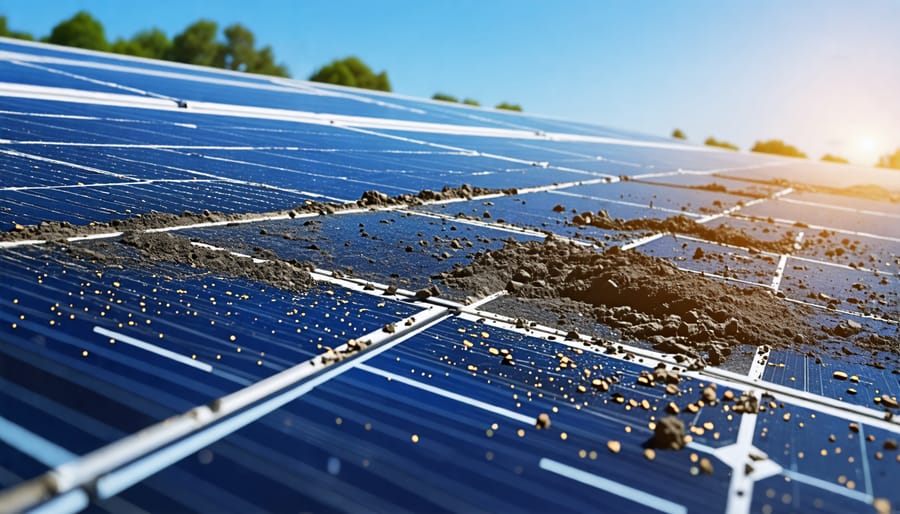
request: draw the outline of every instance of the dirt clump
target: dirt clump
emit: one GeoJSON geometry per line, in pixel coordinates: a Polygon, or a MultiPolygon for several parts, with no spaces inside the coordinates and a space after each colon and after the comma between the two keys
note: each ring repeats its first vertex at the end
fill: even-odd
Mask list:
{"type": "Polygon", "coordinates": [[[250,258],[237,256],[227,252],[195,245],[185,238],[162,232],[127,232],[116,242],[105,241],[93,243],[89,245],[73,244],[63,247],[67,253],[105,265],[131,265],[146,266],[147,262],[179,264],[207,272],[252,280],[290,291],[305,291],[316,285],[309,272],[312,268],[311,264],[294,260],[271,259],[264,262],[257,262],[250,258]],[[115,245],[122,245],[136,249],[138,255],[132,255],[115,245]]]}
{"type": "Polygon", "coordinates": [[[395,207],[405,205],[413,206],[456,199],[471,199],[477,197],[495,195],[512,195],[517,193],[517,189],[491,189],[464,184],[457,187],[445,186],[439,191],[423,190],[415,194],[404,194],[392,196],[374,190],[364,192],[358,200],[346,203],[324,202],[310,200],[288,211],[268,212],[228,213],[207,210],[197,213],[190,211],[179,213],[162,213],[154,211],[124,219],[116,219],[106,222],[93,221],[83,226],[64,221],[45,221],[35,225],[14,224],[7,231],[0,231],[0,241],[14,241],[33,240],[60,241],[73,237],[117,232],[136,231],[192,225],[202,223],[236,222],[269,216],[296,216],[300,214],[332,214],[349,209],[395,207]]]}
{"type": "Polygon", "coordinates": [[[456,267],[441,277],[447,285],[482,295],[504,290],[517,297],[540,299],[548,306],[558,300],[581,302],[583,314],[592,315],[595,320],[620,331],[623,338],[650,342],[656,350],[680,355],[714,365],[723,363],[736,347],[743,344],[784,348],[796,340],[815,340],[821,332],[807,322],[808,308],[783,302],[760,288],[743,288],[677,269],[671,262],[634,251],[622,251],[615,247],[603,252],[551,236],[540,242],[507,240],[501,249],[479,253],[469,265],[456,267]]]}
{"type": "Polygon", "coordinates": [[[584,212],[573,216],[570,223],[579,227],[589,226],[607,230],[663,232],[688,235],[709,241],[748,248],[757,251],[767,251],[775,253],[791,253],[797,250],[794,239],[786,233],[781,239],[772,241],[758,239],[741,229],[731,227],[726,224],[715,227],[711,227],[701,224],[686,216],[680,215],[672,216],[664,219],[654,218],[642,218],[627,220],[616,218],[611,218],[605,210],[601,210],[596,213],[584,212]]]}

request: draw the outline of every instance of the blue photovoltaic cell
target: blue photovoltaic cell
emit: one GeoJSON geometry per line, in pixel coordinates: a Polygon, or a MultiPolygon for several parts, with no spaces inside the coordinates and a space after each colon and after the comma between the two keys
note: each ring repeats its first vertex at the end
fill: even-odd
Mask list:
{"type": "Polygon", "coordinates": [[[748,198],[765,197],[784,189],[783,185],[765,184],[731,179],[720,175],[704,173],[680,173],[672,175],[655,176],[640,180],[641,182],[692,188],[704,187],[709,188],[714,185],[724,187],[728,191],[748,198]]]}
{"type": "Polygon", "coordinates": [[[900,463],[897,459],[897,450],[884,450],[884,444],[887,439],[897,439],[897,434],[860,422],[855,423],[858,431],[854,431],[847,421],[824,413],[794,406],[780,406],[760,416],[756,426],[754,445],[767,454],[769,458],[783,467],[782,475],[792,480],[770,480],[755,485],[755,502],[780,503],[793,509],[814,503],[815,498],[831,498],[833,492],[841,499],[835,504],[826,503],[819,508],[830,512],[861,511],[867,510],[873,497],[885,498],[895,505],[900,499],[896,486],[897,467],[900,463]],[[796,483],[814,485],[815,488],[796,488],[796,483]]]}
{"type": "Polygon", "coordinates": [[[777,180],[787,180],[796,183],[840,188],[865,185],[870,186],[878,186],[887,190],[897,192],[900,188],[900,178],[891,170],[881,169],[851,165],[805,162],[800,160],[760,154],[756,154],[758,159],[764,159],[779,165],[775,166],[765,166],[721,171],[728,176],[744,179],[768,181],[777,180]]]}
{"type": "Polygon", "coordinates": [[[276,190],[259,186],[221,181],[190,181],[192,182],[128,183],[119,185],[14,191],[0,191],[0,226],[8,226],[13,223],[28,224],[38,224],[43,221],[63,221],[82,224],[93,222],[104,222],[152,212],[167,212],[180,213],[187,211],[198,213],[205,210],[225,212],[269,212],[289,209],[302,204],[312,196],[276,190]]]}
{"type": "MultiPolygon", "coordinates": [[[[547,365],[566,347],[452,318],[319,387],[297,401],[123,494],[122,498],[139,506],[154,480],[170,480],[175,472],[187,473],[212,493],[223,488],[258,509],[277,510],[286,502],[305,510],[354,511],[360,508],[396,512],[464,512],[591,510],[600,501],[613,510],[647,510],[646,493],[692,510],[704,506],[722,510],[728,485],[728,472],[691,478],[680,488],[668,488],[666,476],[690,476],[691,460],[686,452],[659,452],[652,468],[641,465],[641,445],[649,433],[641,424],[647,415],[601,407],[601,396],[585,395],[597,408],[585,407],[580,411],[548,382],[543,390],[529,385],[535,377],[529,370],[547,365]],[[528,420],[543,411],[552,413],[553,424],[549,430],[536,430],[532,423],[507,418],[426,390],[398,379],[386,381],[383,371],[520,413],[528,420]],[[543,458],[623,485],[642,488],[644,496],[623,492],[622,488],[595,489],[540,467],[543,458]],[[514,348],[518,364],[513,368],[490,363],[499,361],[485,350],[488,342],[493,346],[514,348]],[[604,447],[609,437],[622,441],[622,451],[615,455],[604,447]],[[480,379],[460,366],[477,362],[480,379]],[[480,343],[466,351],[463,338],[476,338],[480,343]],[[449,356],[435,364],[434,356],[449,356]],[[481,331],[491,334],[487,341],[481,331]]],[[[575,359],[608,375],[623,373],[622,391],[658,402],[658,393],[635,391],[629,384],[641,366],[590,354],[572,355],[575,359]]],[[[233,511],[226,502],[193,490],[183,490],[176,500],[183,506],[212,500],[233,511]]],[[[578,370],[559,374],[559,378],[578,377],[578,370]]]]}
{"type": "Polygon", "coordinates": [[[108,93],[116,93],[135,94],[113,86],[87,81],[74,77],[54,72],[39,64],[4,61],[0,61],[0,76],[7,82],[12,82],[34,86],[42,86],[72,88],[84,91],[92,91],[108,93]]]}
{"type": "Polygon", "coordinates": [[[257,248],[272,250],[281,258],[309,261],[324,269],[338,270],[349,275],[414,290],[432,285],[437,275],[469,262],[477,252],[500,248],[503,240],[512,237],[520,241],[539,239],[532,236],[456,222],[394,212],[346,214],[232,226],[201,228],[182,231],[184,236],[199,239],[214,245],[250,254],[257,248]]]}
{"type": "Polygon", "coordinates": [[[772,283],[779,257],[760,253],[753,254],[744,250],[725,247],[718,244],[686,240],[677,236],[663,237],[640,247],[640,252],[672,261],[680,268],[701,272],[705,272],[758,284],[767,287],[772,283]]]}
{"type": "Polygon", "coordinates": [[[896,239],[900,239],[900,225],[895,217],[889,217],[857,211],[850,216],[846,210],[830,207],[820,207],[812,208],[808,205],[795,203],[788,198],[781,200],[775,200],[748,207],[742,210],[740,214],[765,218],[770,217],[800,222],[804,224],[886,236],[896,239]]]}
{"type": "Polygon", "coordinates": [[[506,223],[521,227],[526,227],[578,239],[595,239],[608,244],[615,244],[639,236],[640,232],[620,232],[588,226],[577,226],[570,223],[575,213],[606,211],[611,218],[632,219],[646,217],[651,218],[656,217],[663,218],[671,214],[660,210],[585,197],[580,195],[572,196],[567,194],[570,188],[554,191],[504,196],[488,200],[482,199],[425,206],[420,209],[451,216],[463,215],[480,219],[485,222],[502,224],[506,223]]]}
{"type": "Polygon", "coordinates": [[[74,453],[82,454],[159,420],[232,392],[319,354],[325,346],[336,346],[353,337],[380,329],[384,323],[396,321],[418,311],[414,307],[334,288],[317,288],[305,293],[292,293],[238,279],[207,275],[176,266],[162,266],[145,270],[103,267],[35,247],[0,253],[5,274],[0,293],[4,307],[0,314],[2,389],[3,417],[74,453]],[[130,341],[152,346],[151,351],[130,341]]]}
{"type": "MultiPolygon", "coordinates": [[[[342,214],[307,213],[298,218],[176,230],[178,236],[259,257],[303,260],[330,272],[413,290],[438,285],[441,299],[399,301],[376,290],[353,291],[331,284],[295,293],[196,267],[140,261],[136,250],[112,239],[74,244],[85,252],[67,252],[60,244],[0,248],[0,488],[9,488],[129,435],[248,386],[368,333],[387,340],[310,378],[266,393],[251,404],[159,449],[97,471],[74,468],[91,496],[90,512],[219,512],[296,511],[459,512],[728,511],[746,492],[751,512],[865,511],[878,496],[898,506],[896,431],[879,413],[900,393],[897,277],[900,212],[886,197],[900,191],[900,175],[887,171],[725,151],[594,125],[288,80],[0,39],[0,67],[4,82],[22,84],[32,97],[47,86],[65,89],[70,101],[0,96],[0,231],[53,219],[83,225],[156,212],[282,213],[308,201],[354,201],[371,189],[394,195],[466,185],[519,190],[518,194],[342,214]],[[575,214],[600,212],[625,220],[683,215],[714,228],[729,225],[765,242],[804,236],[779,275],[780,257],[672,236],[638,241],[636,249],[694,271],[713,273],[778,290],[830,336],[771,351],[761,380],[710,369],[681,375],[677,394],[637,380],[655,364],[638,349],[652,346],[640,340],[614,353],[619,331],[595,323],[586,311],[577,330],[601,336],[592,348],[477,318],[494,311],[562,328],[572,321],[541,302],[508,296],[474,307],[434,308],[470,294],[443,286],[440,275],[509,239],[541,240],[521,229],[563,235],[603,248],[651,234],[572,225],[575,214]],[[673,402],[693,441],[684,451],[657,450],[651,461],[644,452],[655,427],[673,402]],[[741,416],[724,396],[727,389],[739,396],[749,384],[764,396],[758,418],[741,416]],[[319,113],[323,124],[269,119],[274,113],[256,107],[319,113]],[[796,389],[815,411],[769,394],[775,384],[796,389]],[[711,374],[719,380],[716,403],[700,401],[711,374]],[[871,409],[865,415],[833,408],[834,400],[871,409]],[[192,109],[201,101],[240,108],[205,110],[192,109]],[[755,461],[748,434],[769,461],[755,461]],[[536,429],[539,413],[549,413],[552,426],[536,429]],[[609,380],[608,392],[592,383],[597,377],[609,380]]],[[[726,369],[744,368],[756,347],[734,346],[726,369]]]]}
{"type": "Polygon", "coordinates": [[[766,159],[756,156],[723,151],[699,152],[687,145],[683,148],[638,147],[622,144],[585,142],[564,142],[558,141],[497,138],[486,138],[474,136],[446,134],[429,134],[401,131],[382,131],[434,143],[537,162],[546,162],[553,166],[576,169],[595,174],[612,175],[636,175],[683,170],[700,171],[719,171],[764,163],[766,159]]]}
{"type": "Polygon", "coordinates": [[[793,259],[788,259],[782,282],[784,292],[788,297],[823,306],[834,305],[840,309],[872,315],[896,321],[898,313],[898,277],[887,273],[874,274],[872,271],[843,268],[793,259]]]}
{"type": "Polygon", "coordinates": [[[43,45],[35,45],[9,39],[0,40],[0,50],[25,54],[32,56],[69,59],[79,62],[97,63],[103,65],[126,66],[132,69],[180,73],[203,77],[241,81],[249,83],[269,83],[271,78],[257,75],[240,73],[229,73],[224,71],[206,67],[182,65],[177,63],[131,57],[107,53],[101,53],[85,51],[80,53],[76,49],[43,45]]]}

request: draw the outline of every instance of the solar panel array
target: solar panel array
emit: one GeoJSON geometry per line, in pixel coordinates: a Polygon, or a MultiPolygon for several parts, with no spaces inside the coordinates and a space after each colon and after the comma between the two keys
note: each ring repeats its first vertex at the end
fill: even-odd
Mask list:
{"type": "Polygon", "coordinates": [[[896,201],[839,194],[841,188],[874,183],[897,195],[900,173],[716,150],[587,124],[0,39],[0,227],[12,234],[48,221],[75,225],[68,242],[7,238],[0,249],[0,511],[93,512],[199,511],[204,512],[304,511],[463,512],[574,511],[883,512],[900,508],[900,425],[888,416],[900,393],[897,292],[900,214],[896,201]],[[646,253],[735,286],[769,290],[783,301],[809,305],[816,326],[852,322],[891,341],[891,347],[873,352],[840,338],[809,341],[790,349],[739,348],[728,366],[686,371],[681,360],[640,341],[620,342],[614,330],[583,318],[575,323],[582,336],[538,306],[526,322],[505,316],[509,298],[504,287],[478,298],[444,286],[440,276],[507,241],[541,241],[550,234],[586,245],[646,253]],[[294,291],[183,262],[141,261],[137,250],[117,244],[119,220],[189,211],[196,222],[152,227],[202,246],[261,261],[268,255],[313,263],[316,286],[294,291]],[[819,237],[818,243],[783,255],[663,232],[634,240],[631,233],[571,223],[572,214],[602,210],[624,220],[681,215],[714,228],[726,222],[764,239],[819,237]],[[352,203],[372,189],[394,196],[463,185],[490,189],[490,195],[326,212],[289,212],[312,202],[352,203]],[[652,451],[646,444],[674,401],[693,441],[681,451],[652,451]],[[722,399],[697,400],[708,385],[757,399],[763,411],[743,415],[722,399]],[[647,374],[661,365],[682,372],[677,388],[645,387],[647,374]],[[698,248],[724,259],[691,259],[698,248]],[[233,218],[204,219],[204,212],[232,214],[233,218]],[[363,340],[367,349],[338,357],[363,340]],[[415,294],[436,285],[441,296],[415,294]],[[602,388],[590,375],[611,378],[602,388]]]}

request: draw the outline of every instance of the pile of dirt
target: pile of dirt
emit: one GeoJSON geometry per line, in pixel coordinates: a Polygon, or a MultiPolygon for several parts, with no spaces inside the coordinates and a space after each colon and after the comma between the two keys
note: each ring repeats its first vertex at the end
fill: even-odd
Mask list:
{"type": "Polygon", "coordinates": [[[769,195],[764,192],[743,189],[739,190],[729,189],[725,186],[716,182],[699,185],[689,185],[640,179],[628,179],[629,181],[682,189],[700,190],[723,193],[737,196],[741,196],[756,199],[761,198],[765,198],[769,195]]]}
{"type": "Polygon", "coordinates": [[[415,194],[404,194],[392,196],[376,191],[366,191],[356,202],[342,203],[309,201],[286,212],[267,212],[227,213],[205,210],[200,213],[185,211],[179,214],[154,212],[138,215],[124,219],[115,219],[108,222],[91,222],[86,225],[78,225],[63,221],[45,221],[35,225],[26,225],[16,224],[5,231],[0,231],[0,241],[14,241],[33,240],[60,241],[73,237],[118,232],[135,231],[192,225],[200,223],[235,222],[268,216],[277,216],[313,213],[330,214],[351,209],[393,207],[407,205],[414,206],[443,201],[458,199],[470,199],[483,196],[502,195],[513,195],[517,193],[517,189],[490,189],[464,184],[457,187],[445,186],[439,191],[423,190],[415,194]]]}
{"type": "Polygon", "coordinates": [[[272,259],[265,262],[257,262],[249,258],[236,256],[226,251],[220,251],[192,244],[188,239],[167,233],[127,232],[116,242],[96,242],[90,245],[74,244],[64,247],[65,251],[81,258],[107,265],[145,265],[149,262],[185,265],[202,271],[248,279],[290,291],[305,291],[314,286],[315,282],[308,272],[313,268],[311,264],[294,260],[272,259]],[[139,255],[135,256],[116,248],[115,245],[125,245],[136,249],[139,255]]]}
{"type": "Polygon", "coordinates": [[[764,185],[784,187],[792,187],[795,191],[827,194],[895,203],[900,202],[900,193],[889,190],[879,185],[867,184],[859,184],[846,187],[836,187],[795,182],[784,179],[777,178],[766,180],[724,175],[725,174],[713,174],[717,177],[764,185]]]}
{"type": "Polygon", "coordinates": [[[579,227],[590,226],[607,230],[663,232],[688,235],[713,242],[748,248],[752,251],[766,251],[776,253],[791,253],[797,250],[792,234],[785,233],[780,240],[761,240],[740,229],[731,227],[725,224],[714,227],[710,227],[699,223],[692,219],[683,215],[672,216],[664,219],[654,218],[642,218],[627,220],[616,218],[611,218],[605,210],[601,210],[596,213],[584,212],[573,216],[570,223],[579,227]]]}
{"type": "Polygon", "coordinates": [[[719,365],[731,354],[733,348],[743,344],[784,348],[792,343],[814,340],[822,333],[808,323],[808,308],[779,301],[769,292],[756,288],[743,288],[679,270],[670,262],[633,251],[621,251],[615,248],[602,252],[551,236],[541,242],[508,240],[502,249],[480,253],[468,266],[458,266],[442,277],[447,285],[482,295],[504,289],[514,296],[541,299],[551,304],[559,298],[580,301],[596,321],[620,330],[625,339],[640,339],[652,343],[655,349],[719,365]]]}

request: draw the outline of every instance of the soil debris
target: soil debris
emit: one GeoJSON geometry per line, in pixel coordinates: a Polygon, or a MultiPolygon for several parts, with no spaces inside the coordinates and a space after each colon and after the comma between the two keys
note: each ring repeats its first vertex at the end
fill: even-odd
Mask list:
{"type": "Polygon", "coordinates": [[[203,271],[248,279],[291,291],[307,291],[316,284],[309,271],[313,268],[311,264],[299,261],[275,259],[262,262],[257,262],[249,258],[236,256],[226,251],[221,251],[192,244],[189,239],[163,232],[127,232],[116,242],[103,241],[93,243],[92,247],[76,244],[63,246],[65,251],[78,257],[107,265],[122,265],[126,264],[144,266],[149,262],[178,264],[203,271]],[[132,256],[120,250],[116,250],[114,245],[124,245],[136,249],[139,256],[132,256]]]}
{"type": "MultiPolygon", "coordinates": [[[[606,230],[663,232],[688,235],[709,241],[776,253],[790,253],[796,251],[793,233],[785,233],[779,240],[762,240],[754,237],[742,229],[730,227],[726,224],[714,227],[703,225],[684,215],[672,216],[664,219],[654,218],[640,218],[628,220],[617,218],[611,218],[605,210],[601,210],[596,213],[584,212],[573,216],[570,223],[579,227],[589,226],[606,230]]],[[[703,251],[698,246],[698,251],[693,255],[694,260],[705,257],[703,251]]]]}
{"type": "Polygon", "coordinates": [[[700,361],[724,361],[732,352],[733,347],[742,344],[787,348],[798,334],[808,341],[819,337],[819,330],[807,323],[808,307],[783,303],[762,289],[739,287],[680,270],[668,261],[633,251],[622,251],[612,248],[604,252],[549,236],[543,241],[518,242],[512,239],[506,241],[501,249],[479,253],[469,265],[456,267],[444,275],[444,282],[449,286],[484,295],[503,289],[516,296],[538,299],[547,307],[559,300],[580,302],[582,314],[590,314],[599,322],[619,330],[625,339],[649,341],[656,350],[680,355],[700,361]]]}
{"type": "Polygon", "coordinates": [[[653,437],[647,443],[647,447],[668,450],[680,450],[684,448],[687,443],[685,439],[685,427],[682,420],[673,415],[669,415],[659,420],[656,424],[653,437]]]}
{"type": "Polygon", "coordinates": [[[197,213],[186,211],[179,213],[164,213],[153,211],[123,219],[116,219],[106,222],[94,221],[82,226],[63,221],[45,221],[35,225],[23,225],[16,223],[0,233],[0,241],[42,240],[51,241],[58,241],[73,237],[115,232],[140,231],[159,228],[176,227],[205,223],[238,222],[268,216],[282,216],[286,214],[293,218],[298,214],[318,213],[327,215],[350,209],[395,207],[405,205],[415,206],[428,203],[458,199],[470,199],[483,196],[496,195],[513,195],[517,193],[516,189],[497,189],[485,188],[464,184],[457,187],[445,186],[439,191],[423,190],[415,194],[404,194],[393,196],[377,191],[365,191],[356,202],[340,203],[329,203],[310,200],[286,212],[266,212],[228,213],[207,210],[197,213]]]}

